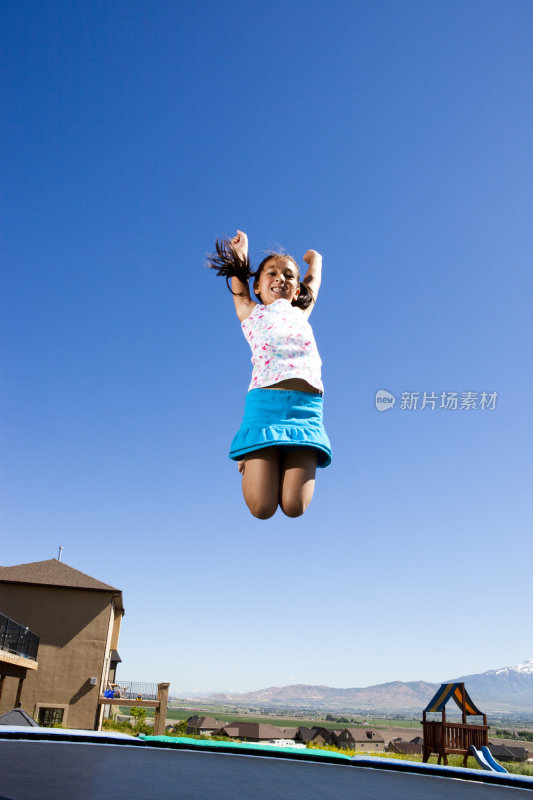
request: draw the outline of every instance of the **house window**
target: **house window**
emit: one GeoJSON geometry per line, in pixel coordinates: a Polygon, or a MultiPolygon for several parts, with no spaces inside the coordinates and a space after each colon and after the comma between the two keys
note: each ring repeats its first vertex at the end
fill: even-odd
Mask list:
{"type": "Polygon", "coordinates": [[[55,725],[62,724],[64,713],[64,709],[55,707],[44,707],[40,706],[38,713],[38,724],[44,727],[54,727],[55,725]]]}

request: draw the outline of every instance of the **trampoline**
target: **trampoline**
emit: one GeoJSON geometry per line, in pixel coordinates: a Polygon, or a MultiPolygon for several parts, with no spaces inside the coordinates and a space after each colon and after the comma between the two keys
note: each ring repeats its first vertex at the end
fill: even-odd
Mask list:
{"type": "Polygon", "coordinates": [[[167,737],[148,737],[141,739],[51,729],[27,728],[0,731],[0,800],[56,800],[60,797],[70,800],[116,800],[120,798],[198,800],[335,800],[352,798],[368,800],[442,800],[510,799],[533,788],[533,778],[378,758],[338,756],[324,751],[305,750],[297,753],[279,748],[199,742],[192,740],[171,740],[167,737]]]}

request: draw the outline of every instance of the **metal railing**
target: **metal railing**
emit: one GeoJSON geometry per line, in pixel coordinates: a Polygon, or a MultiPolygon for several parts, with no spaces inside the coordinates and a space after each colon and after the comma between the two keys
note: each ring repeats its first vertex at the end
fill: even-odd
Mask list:
{"type": "Polygon", "coordinates": [[[117,680],[116,683],[109,686],[108,690],[112,689],[116,692],[115,697],[127,700],[157,700],[158,696],[158,685],[154,683],[146,683],[131,681],[117,680]]]}
{"type": "Polygon", "coordinates": [[[16,655],[24,657],[33,660],[37,660],[40,637],[32,632],[26,627],[18,623],[7,616],[0,613],[0,649],[16,655]]]}

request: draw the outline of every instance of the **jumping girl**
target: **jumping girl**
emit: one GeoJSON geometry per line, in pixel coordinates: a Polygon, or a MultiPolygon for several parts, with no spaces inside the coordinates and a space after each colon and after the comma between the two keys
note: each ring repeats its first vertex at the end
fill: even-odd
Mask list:
{"type": "Polygon", "coordinates": [[[233,238],[216,242],[216,253],[208,257],[208,265],[224,276],[233,296],[236,312],[252,352],[253,373],[246,400],[243,422],[231,445],[229,457],[239,462],[244,498],[252,514],[261,520],[271,517],[279,506],[288,517],[297,517],[304,513],[313,496],[316,467],[327,467],[331,461],[331,448],[322,420],[322,399],[321,362],[308,318],[314,306],[321,281],[322,255],[309,249],[303,257],[309,268],[302,283],[297,262],[287,254],[270,253],[253,273],[249,260],[247,235],[239,230],[233,238]],[[253,291],[259,303],[251,299],[248,280],[253,277],[253,291]]]}

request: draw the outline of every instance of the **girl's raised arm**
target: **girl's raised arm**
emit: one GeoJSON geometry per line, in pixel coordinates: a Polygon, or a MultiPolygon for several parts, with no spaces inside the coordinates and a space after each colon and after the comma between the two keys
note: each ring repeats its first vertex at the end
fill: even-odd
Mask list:
{"type": "Polygon", "coordinates": [[[241,323],[249,316],[257,304],[251,300],[248,281],[253,275],[248,256],[248,240],[246,234],[238,230],[236,234],[231,240],[226,239],[216,240],[216,252],[208,256],[206,265],[217,271],[217,275],[224,277],[229,288],[233,295],[237,315],[241,323]]]}
{"type": "MultiPolygon", "coordinates": [[[[239,319],[242,322],[249,316],[257,304],[251,299],[248,282],[244,282],[239,278],[234,275],[231,279],[231,285],[236,312],[239,319]]],[[[248,261],[248,240],[247,235],[238,229],[236,235],[229,241],[232,247],[239,258],[243,261],[248,261]]]]}
{"type": "Polygon", "coordinates": [[[308,250],[304,255],[303,259],[309,266],[303,281],[310,289],[313,296],[313,303],[303,310],[304,315],[308,317],[313,309],[316,301],[321,283],[322,269],[322,255],[314,250],[308,250]]]}

